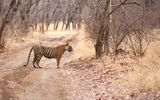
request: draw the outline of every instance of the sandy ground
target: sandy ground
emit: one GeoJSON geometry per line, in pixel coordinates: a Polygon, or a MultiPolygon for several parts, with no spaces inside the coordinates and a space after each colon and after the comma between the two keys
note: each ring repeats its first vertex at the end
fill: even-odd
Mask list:
{"type": "MultiPolygon", "coordinates": [[[[23,67],[23,64],[26,63],[27,57],[30,49],[33,44],[33,43],[28,43],[28,45],[21,45],[19,46],[20,48],[13,49],[9,54],[1,54],[0,63],[0,100],[70,100],[69,98],[70,86],[69,81],[64,80],[65,76],[64,77],[60,70],[62,67],[63,69],[63,65],[68,62],[79,57],[80,56],[73,52],[72,53],[66,52],[61,60],[60,69],[56,69],[56,61],[55,59],[49,60],[43,57],[40,63],[40,65],[44,68],[40,69],[37,69],[33,68],[32,64],[30,59],[30,63],[27,67],[23,67]]],[[[75,46],[75,50],[79,48],[76,47],[77,43],[73,43],[79,39],[74,36],[78,37],[77,33],[66,33],[62,34],[58,33],[54,34],[50,33],[46,33],[49,35],[41,36],[39,40],[35,42],[34,44],[38,42],[44,45],[53,46],[57,46],[55,45],[61,44],[67,41],[73,46],[75,46]]],[[[84,52],[80,50],[81,54],[85,55],[85,52],[84,52]]],[[[88,53],[86,50],[86,55],[87,57],[88,53]]],[[[33,59],[33,57],[30,58],[33,59]]]]}

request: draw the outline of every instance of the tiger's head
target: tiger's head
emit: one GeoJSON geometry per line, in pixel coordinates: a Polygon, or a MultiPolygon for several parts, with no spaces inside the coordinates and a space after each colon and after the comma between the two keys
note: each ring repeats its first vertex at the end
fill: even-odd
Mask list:
{"type": "Polygon", "coordinates": [[[69,43],[66,43],[65,51],[69,51],[69,52],[73,51],[72,46],[69,45],[69,43]]]}

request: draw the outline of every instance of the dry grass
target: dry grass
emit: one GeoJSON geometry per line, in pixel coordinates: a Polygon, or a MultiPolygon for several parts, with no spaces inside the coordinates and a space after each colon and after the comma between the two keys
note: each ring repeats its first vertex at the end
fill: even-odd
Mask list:
{"type": "Polygon", "coordinates": [[[127,77],[125,78],[129,81],[127,81],[128,86],[134,90],[140,90],[138,89],[146,90],[150,89],[152,90],[156,90],[160,88],[160,79],[159,77],[160,73],[160,69],[157,70],[156,68],[151,68],[153,69],[149,68],[140,66],[137,66],[135,71],[133,72],[128,73],[127,77]],[[142,68],[137,68],[140,67],[142,68]]]}
{"type": "Polygon", "coordinates": [[[130,88],[131,86],[134,90],[139,89],[146,90],[150,89],[152,90],[156,90],[160,89],[160,48],[159,44],[160,46],[160,41],[153,41],[150,45],[144,57],[140,58],[138,58],[137,63],[134,67],[134,71],[127,74],[129,75],[126,77],[128,81],[127,83],[130,88]]]}
{"type": "Polygon", "coordinates": [[[38,41],[38,37],[34,37],[28,36],[30,37],[19,38],[21,37],[11,37],[7,38],[6,45],[5,47],[10,51],[15,50],[13,51],[17,51],[29,45],[30,44],[36,43],[38,41]]]}

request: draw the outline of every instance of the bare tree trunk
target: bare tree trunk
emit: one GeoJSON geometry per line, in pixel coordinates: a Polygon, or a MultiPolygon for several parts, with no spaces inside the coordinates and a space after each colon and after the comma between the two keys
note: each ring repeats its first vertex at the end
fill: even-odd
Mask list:
{"type": "MultiPolygon", "coordinates": [[[[8,20],[9,13],[10,15],[11,10],[16,3],[16,1],[14,0],[12,0],[10,4],[10,6],[3,19],[2,18],[2,23],[0,27],[0,47],[4,47],[4,43],[3,45],[4,42],[2,38],[3,36],[3,32],[7,23],[13,19],[9,19],[8,20]]],[[[18,8],[19,4],[17,4],[15,9],[16,9],[18,8]]],[[[11,18],[13,18],[13,14],[12,14],[11,18]]],[[[14,11],[16,12],[17,10],[14,11]]],[[[11,12],[13,13],[13,11],[11,12]]]]}
{"type": "Polygon", "coordinates": [[[3,32],[7,23],[6,24],[7,20],[6,22],[7,18],[8,14],[9,15],[11,9],[10,7],[7,13],[6,12],[4,19],[2,19],[2,23],[0,27],[0,47],[4,47],[3,40],[2,42],[3,38],[2,40],[3,34],[3,32]]]}
{"type": "Polygon", "coordinates": [[[61,30],[63,30],[65,25],[65,22],[63,20],[63,24],[61,30]]]}
{"type": "Polygon", "coordinates": [[[93,46],[95,46],[95,50],[96,58],[101,57],[103,49],[103,40],[105,39],[102,39],[103,35],[101,34],[99,34],[98,39],[97,37],[96,44],[93,46]]]}
{"type": "Polygon", "coordinates": [[[0,15],[3,11],[3,0],[0,0],[0,15]]]}
{"type": "Polygon", "coordinates": [[[0,48],[3,48],[4,46],[3,42],[4,43],[2,40],[4,39],[2,39],[3,35],[3,32],[6,24],[5,21],[2,21],[2,24],[0,28],[0,48]]]}
{"type": "MultiPolygon", "coordinates": [[[[102,40],[100,41],[102,42],[96,42],[96,45],[102,45],[100,46],[96,46],[99,48],[96,48],[100,50],[99,53],[100,53],[99,56],[101,56],[103,49],[103,45],[105,47],[105,51],[109,51],[108,46],[108,40],[109,32],[106,32],[105,21],[107,20],[105,20],[107,12],[108,6],[110,0],[105,2],[107,3],[106,4],[104,9],[103,16],[100,23],[101,25],[100,29],[99,30],[98,35],[99,35],[96,41],[102,40]],[[98,44],[99,43],[101,44],[98,44]]],[[[97,57],[97,54],[96,55],[97,57]]]]}
{"type": "Polygon", "coordinates": [[[50,24],[50,22],[47,22],[46,25],[46,31],[48,31],[50,24]]]}
{"type": "Polygon", "coordinates": [[[66,19],[65,18],[67,14],[66,12],[63,17],[63,24],[61,30],[63,30],[65,25],[66,25],[66,19]]]}
{"type": "Polygon", "coordinates": [[[73,20],[73,17],[69,17],[71,18],[68,18],[65,30],[70,29],[70,24],[73,20]]]}
{"type": "Polygon", "coordinates": [[[42,34],[45,32],[44,26],[44,22],[42,22],[41,30],[42,34]]]}
{"type": "Polygon", "coordinates": [[[109,51],[109,42],[108,44],[109,38],[109,31],[108,29],[105,33],[104,42],[104,53],[105,51],[108,55],[109,51]]]}
{"type": "Polygon", "coordinates": [[[37,28],[37,21],[34,25],[34,29],[36,32],[37,28]]]}
{"type": "Polygon", "coordinates": [[[54,26],[54,30],[57,30],[58,29],[59,21],[57,21],[59,20],[55,21],[54,26]]]}
{"type": "Polygon", "coordinates": [[[72,28],[75,29],[76,29],[76,22],[74,20],[72,23],[72,28]]]}

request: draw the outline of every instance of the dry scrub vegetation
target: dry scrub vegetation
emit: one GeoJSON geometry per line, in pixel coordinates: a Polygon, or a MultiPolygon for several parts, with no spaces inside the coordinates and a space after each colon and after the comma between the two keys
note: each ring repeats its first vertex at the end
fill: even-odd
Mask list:
{"type": "MultiPolygon", "coordinates": [[[[71,93],[71,100],[75,100],[74,99],[78,100],[82,99],[87,100],[94,100],[92,99],[101,100],[109,100],[107,99],[116,100],[159,100],[160,98],[160,77],[159,79],[160,73],[159,65],[160,59],[159,61],[160,53],[160,48],[156,46],[160,44],[159,40],[154,40],[150,45],[147,50],[144,56],[142,57],[137,57],[132,54],[120,54],[116,56],[109,55],[105,55],[105,54],[100,58],[99,59],[95,59],[95,57],[91,56],[86,58],[82,56],[78,59],[65,64],[61,70],[64,74],[66,77],[67,75],[66,80],[70,80],[71,81],[71,85],[73,89],[71,93]]],[[[154,30],[157,34],[160,30],[154,30]]],[[[87,46],[83,46],[87,50],[89,50],[87,46]]]]}

